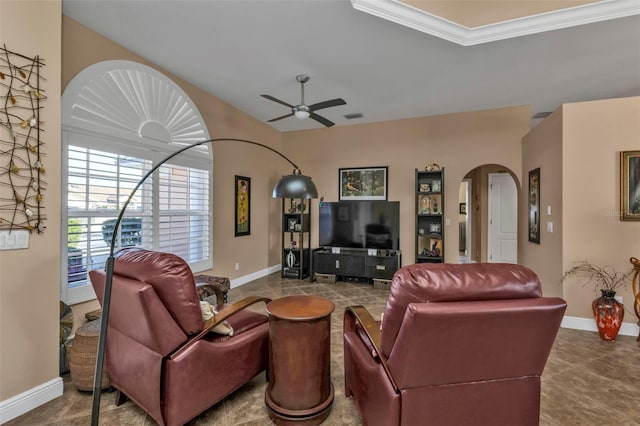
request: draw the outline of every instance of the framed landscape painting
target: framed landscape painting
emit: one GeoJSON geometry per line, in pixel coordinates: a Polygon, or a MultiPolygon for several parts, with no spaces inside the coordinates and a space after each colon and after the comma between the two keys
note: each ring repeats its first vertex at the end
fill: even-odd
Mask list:
{"type": "Polygon", "coordinates": [[[620,220],[640,220],[640,150],[636,151],[624,151],[620,153],[620,220]]]}
{"type": "Polygon", "coordinates": [[[355,168],[339,168],[339,200],[387,200],[388,171],[388,167],[355,168]]]}

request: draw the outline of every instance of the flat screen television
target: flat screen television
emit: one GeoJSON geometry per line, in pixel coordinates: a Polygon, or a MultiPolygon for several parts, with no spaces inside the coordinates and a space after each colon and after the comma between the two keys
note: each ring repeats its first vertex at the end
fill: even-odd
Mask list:
{"type": "Polygon", "coordinates": [[[338,202],[324,202],[319,210],[319,246],[324,247],[383,249],[399,250],[399,201],[342,201],[338,202]]]}

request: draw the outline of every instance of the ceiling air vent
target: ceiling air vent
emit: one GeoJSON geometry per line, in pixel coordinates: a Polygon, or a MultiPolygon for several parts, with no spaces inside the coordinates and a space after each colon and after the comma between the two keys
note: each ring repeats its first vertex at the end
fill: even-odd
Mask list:
{"type": "Polygon", "coordinates": [[[533,119],[540,119],[545,118],[552,114],[552,112],[539,112],[533,116],[533,119]]]}
{"type": "Polygon", "coordinates": [[[362,118],[363,116],[363,114],[361,113],[354,113],[350,114],[346,114],[345,113],[344,118],[349,120],[353,119],[362,118]]]}

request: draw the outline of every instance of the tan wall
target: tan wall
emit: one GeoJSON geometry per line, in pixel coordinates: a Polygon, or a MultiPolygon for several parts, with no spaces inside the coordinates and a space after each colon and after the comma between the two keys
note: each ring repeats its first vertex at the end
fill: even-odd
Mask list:
{"type": "MultiPolygon", "coordinates": [[[[280,263],[280,235],[278,231],[280,223],[280,200],[271,199],[272,188],[282,175],[290,172],[290,166],[283,160],[262,148],[242,143],[218,142],[213,145],[214,159],[214,232],[213,237],[214,269],[208,273],[235,278],[254,273],[280,263]],[[234,237],[234,175],[252,177],[251,200],[251,236],[234,237]],[[240,264],[239,272],[234,269],[236,261],[240,264]]],[[[64,16],[62,33],[63,53],[63,69],[62,80],[63,89],[74,76],[88,66],[101,61],[118,59],[135,61],[154,68],[168,76],[186,92],[197,107],[206,123],[211,137],[230,137],[254,140],[281,151],[281,134],[269,126],[245,114],[211,95],[173,75],[72,20],[64,16]]],[[[84,313],[97,308],[97,301],[73,306],[76,326],[84,321],[84,313]]]]}
{"type": "MultiPolygon", "coordinates": [[[[610,265],[621,271],[630,269],[629,257],[640,255],[640,221],[620,221],[618,216],[619,208],[619,151],[640,150],[640,96],[618,99],[568,104],[563,106],[563,142],[562,165],[564,171],[562,176],[563,192],[563,270],[567,270],[574,261],[586,260],[599,265],[610,265]]],[[[566,315],[591,318],[590,303],[597,295],[593,285],[582,287],[580,278],[565,281],[563,293],[569,304],[566,315]]],[[[636,323],[637,319],[632,313],[632,294],[630,288],[616,292],[622,296],[627,309],[624,322],[636,323]]]]}
{"type": "MultiPolygon", "coordinates": [[[[415,263],[415,207],[414,202],[415,168],[421,169],[433,162],[445,167],[445,217],[451,219],[452,226],[445,227],[445,256],[447,262],[458,263],[458,198],[459,184],[468,172],[478,166],[489,163],[497,163],[510,168],[519,176],[521,169],[521,139],[530,129],[530,109],[527,105],[508,108],[446,115],[306,131],[289,132],[284,134],[284,147],[286,152],[296,159],[305,174],[312,176],[317,185],[320,196],[324,196],[326,201],[336,201],[338,197],[338,169],[344,167],[389,166],[388,199],[400,201],[401,228],[400,237],[403,265],[415,263]]],[[[317,231],[317,199],[313,206],[312,229],[317,231]]],[[[312,235],[312,246],[317,246],[317,234],[312,235]]]]}
{"type": "Polygon", "coordinates": [[[58,377],[59,293],[60,257],[59,253],[60,193],[60,74],[61,64],[60,59],[61,37],[60,33],[61,1],[4,1],[0,3],[0,39],[9,50],[30,57],[39,55],[46,65],[41,71],[46,80],[40,84],[47,98],[42,104],[41,119],[44,123],[41,138],[45,144],[43,149],[46,172],[43,177],[47,185],[43,203],[47,217],[45,223],[47,228],[43,234],[31,234],[28,250],[0,251],[0,401],[52,380],[58,377]]]}
{"type": "Polygon", "coordinates": [[[563,177],[562,154],[562,133],[563,113],[561,107],[535,127],[523,140],[522,173],[522,188],[519,199],[519,220],[518,245],[519,263],[529,267],[539,275],[545,296],[562,296],[561,280],[563,268],[562,262],[563,238],[563,177]],[[540,244],[533,243],[528,241],[528,172],[540,167],[540,244]],[[553,221],[554,233],[548,233],[546,226],[547,221],[553,221]],[[552,211],[551,217],[547,215],[547,208],[550,204],[552,211]]]}

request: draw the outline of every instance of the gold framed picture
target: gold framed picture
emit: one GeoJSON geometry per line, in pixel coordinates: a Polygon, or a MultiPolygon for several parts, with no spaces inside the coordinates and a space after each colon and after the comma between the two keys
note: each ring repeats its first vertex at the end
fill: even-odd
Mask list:
{"type": "Polygon", "coordinates": [[[622,151],[620,154],[620,220],[626,221],[629,220],[640,220],[640,150],[634,151],[622,151]]]}
{"type": "Polygon", "coordinates": [[[235,236],[241,236],[250,235],[250,201],[251,179],[252,178],[235,175],[235,236]]]}

